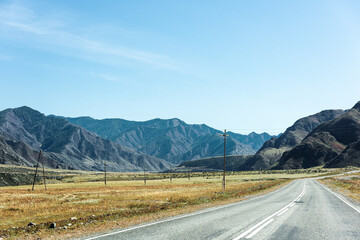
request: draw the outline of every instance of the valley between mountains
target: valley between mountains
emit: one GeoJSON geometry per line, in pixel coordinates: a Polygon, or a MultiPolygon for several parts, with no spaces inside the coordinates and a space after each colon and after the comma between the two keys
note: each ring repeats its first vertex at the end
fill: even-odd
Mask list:
{"type": "Polygon", "coordinates": [[[226,177],[226,189],[222,189],[222,177],[224,140],[220,131],[205,125],[190,125],[178,119],[155,119],[144,122],[136,122],[119,119],[97,120],[89,117],[69,118],[43,114],[26,106],[0,111],[0,184],[2,188],[0,195],[0,237],[26,239],[50,238],[61,239],[79,237],[86,239],[105,239],[122,238],[127,239],[150,238],[149,231],[153,239],[168,239],[169,234],[180,236],[189,229],[197,234],[197,239],[235,239],[255,237],[266,239],[273,235],[278,239],[302,239],[302,235],[308,239],[317,223],[323,226],[314,239],[321,239],[323,235],[330,239],[338,239],[339,230],[332,227],[326,227],[327,219],[338,217],[345,234],[351,234],[348,239],[355,239],[358,235],[356,221],[358,208],[331,193],[313,179],[301,179],[318,177],[325,178],[322,182],[351,199],[359,199],[359,170],[352,171],[360,166],[360,101],[351,108],[344,110],[325,110],[300,119],[278,136],[271,136],[267,133],[243,135],[230,132],[227,138],[226,177]],[[214,231],[207,231],[202,222],[221,217],[230,223],[228,228],[217,230],[217,221],[212,222],[214,231]],[[34,173],[40,149],[43,153],[47,186],[44,191],[45,179],[34,173]],[[328,207],[341,210],[324,217],[317,218],[308,212],[327,212],[328,207]],[[225,215],[220,210],[208,215],[206,208],[226,204],[218,209],[231,209],[225,215]],[[176,228],[173,232],[156,232],[163,222],[165,227],[176,228]],[[284,218],[279,216],[284,212],[292,225],[288,228],[283,224],[284,218]],[[183,222],[183,229],[171,224],[173,220],[183,222]],[[322,208],[315,205],[319,200],[328,203],[322,208]],[[239,226],[233,222],[235,215],[242,221],[239,226]],[[296,211],[303,216],[300,220],[292,213],[296,211]],[[30,188],[34,178],[36,183],[34,192],[30,188]],[[304,219],[310,220],[311,224],[300,224],[304,219]],[[234,205],[241,207],[235,212],[231,210],[234,205]],[[115,228],[114,232],[98,233],[115,228]],[[109,173],[103,175],[105,164],[109,173]],[[246,219],[237,213],[248,214],[246,219]],[[355,223],[350,226],[346,224],[350,220],[355,223]],[[190,213],[184,217],[176,215],[190,213]],[[194,223],[185,221],[189,217],[194,223]],[[300,226],[296,233],[292,230],[300,226]],[[138,228],[142,231],[131,231],[138,228]]]}
{"type": "MultiPolygon", "coordinates": [[[[107,119],[99,120],[88,117],[68,118],[51,115],[47,116],[27,106],[13,109],[7,109],[0,112],[0,163],[21,166],[35,166],[39,150],[43,151],[45,166],[49,168],[94,171],[102,171],[105,163],[109,171],[119,172],[154,171],[167,171],[171,168],[176,171],[214,171],[222,169],[223,142],[222,132],[203,124],[187,124],[179,119],[155,119],[143,122],[130,121],[122,119],[107,119]]],[[[243,135],[230,132],[227,141],[227,170],[233,171],[271,169],[292,169],[318,167],[335,167],[360,166],[360,101],[349,110],[327,110],[299,119],[283,133],[278,136],[272,136],[266,133],[243,135]]]]}
{"type": "MultiPolygon", "coordinates": [[[[103,162],[106,161],[108,171],[120,171],[124,172],[135,171],[165,171],[185,161],[189,160],[221,155],[223,151],[223,140],[220,135],[221,131],[212,128],[205,125],[190,125],[178,119],[171,119],[167,120],[157,119],[144,122],[136,122],[117,119],[96,120],[88,117],[74,118],[67,118],[45,115],[28,107],[12,108],[0,112],[0,142],[1,146],[0,163],[24,166],[35,166],[39,150],[43,150],[46,168],[69,169],[99,171],[103,171],[103,162]]],[[[264,142],[272,137],[268,133],[243,135],[231,133],[228,139],[228,154],[232,155],[253,154],[261,147],[264,142]]]]}

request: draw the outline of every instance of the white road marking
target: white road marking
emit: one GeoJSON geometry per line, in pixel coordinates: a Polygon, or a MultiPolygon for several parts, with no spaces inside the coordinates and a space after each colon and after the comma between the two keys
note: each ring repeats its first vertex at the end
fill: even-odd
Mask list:
{"type": "MultiPolygon", "coordinates": [[[[137,229],[154,225],[162,223],[179,219],[188,217],[205,213],[213,211],[224,208],[231,207],[236,205],[241,204],[254,200],[270,195],[286,188],[293,184],[296,181],[294,181],[282,188],[276,190],[267,194],[247,200],[235,203],[222,206],[208,209],[193,213],[168,219],[138,226],[133,227],[106,234],[104,234],[84,239],[87,240],[91,240],[98,239],[104,237],[113,235],[124,232],[131,231],[137,229]]],[[[294,201],[287,207],[291,207],[294,206],[296,201],[294,201]]],[[[347,204],[351,207],[353,208],[360,213],[360,211],[352,206],[345,202],[347,204]]],[[[313,179],[318,179],[327,177],[329,176],[324,176],[326,177],[319,177],[313,179]]],[[[360,172],[360,170],[356,171],[349,172],[347,173],[360,172]]],[[[281,211],[279,211],[274,214],[277,214],[281,211]]],[[[240,239],[239,237],[234,239],[240,239]]],[[[340,175],[345,175],[343,174],[337,174],[340,175]]],[[[336,176],[338,175],[333,175],[336,176]]]]}
{"type": "Polygon", "coordinates": [[[321,186],[326,189],[326,190],[334,195],[341,200],[350,207],[352,208],[359,213],[360,213],[360,210],[358,209],[353,205],[347,201],[342,197],[332,191],[328,188],[323,185],[323,184],[317,183],[321,186]]]}
{"type": "Polygon", "coordinates": [[[278,214],[276,215],[279,216],[280,216],[288,210],[290,209],[288,208],[285,209],[281,212],[278,214]]]}
{"type": "MultiPolygon", "coordinates": [[[[305,184],[304,184],[302,192],[292,201],[287,205],[274,213],[258,223],[246,231],[242,233],[242,234],[232,240],[238,240],[245,237],[249,234],[252,235],[252,232],[260,226],[271,219],[273,217],[286,209],[291,205],[294,205],[296,201],[297,201],[304,195],[305,191],[305,184]]],[[[260,231],[263,227],[259,230],[260,231]]],[[[270,223],[269,221],[268,225],[270,223]]],[[[257,229],[256,231],[258,232],[257,229]]]]}
{"type": "Polygon", "coordinates": [[[179,219],[193,216],[217,210],[224,208],[230,207],[241,204],[251,201],[270,195],[286,188],[293,184],[296,181],[294,181],[282,188],[278,189],[274,191],[251,199],[230,204],[218,207],[216,207],[204,210],[189,214],[159,221],[142,225],[129,228],[117,231],[92,237],[87,238],[84,240],[92,240],[101,238],[117,234],[134,230],[158,224],[175,220],[179,219]]]}
{"type": "Polygon", "coordinates": [[[294,202],[290,204],[289,207],[290,208],[294,206],[295,204],[295,202],[294,202]]]}
{"type": "Polygon", "coordinates": [[[249,235],[245,238],[251,238],[260,231],[274,220],[273,218],[271,219],[262,225],[254,231],[249,235]]]}

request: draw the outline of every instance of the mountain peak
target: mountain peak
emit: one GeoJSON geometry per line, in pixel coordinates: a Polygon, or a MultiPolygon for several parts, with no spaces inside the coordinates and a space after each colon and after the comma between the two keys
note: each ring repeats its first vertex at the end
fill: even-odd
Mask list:
{"type": "Polygon", "coordinates": [[[175,124],[179,124],[186,123],[181,120],[177,118],[171,118],[173,119],[168,119],[173,123],[175,124]]]}
{"type": "Polygon", "coordinates": [[[21,106],[23,107],[20,107],[12,109],[13,111],[17,113],[28,114],[33,114],[45,116],[45,115],[38,111],[30,107],[26,106],[21,106]]]}
{"type": "Polygon", "coordinates": [[[35,111],[35,110],[28,106],[24,105],[25,106],[22,106],[14,109],[25,110],[31,110],[35,111]]]}
{"type": "Polygon", "coordinates": [[[354,106],[352,109],[356,109],[356,110],[360,111],[360,101],[358,101],[354,106]]]}

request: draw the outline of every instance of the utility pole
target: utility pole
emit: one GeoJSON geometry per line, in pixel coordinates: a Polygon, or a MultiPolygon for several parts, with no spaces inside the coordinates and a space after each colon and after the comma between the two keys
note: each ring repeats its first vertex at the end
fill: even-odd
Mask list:
{"type": "Polygon", "coordinates": [[[262,179],[261,178],[261,171],[262,169],[260,167],[260,184],[262,179]]]}
{"type": "Polygon", "coordinates": [[[261,187],[261,182],[262,180],[261,175],[261,171],[262,169],[260,167],[260,189],[261,187]]]}
{"type": "Polygon", "coordinates": [[[38,155],[38,160],[37,161],[35,173],[32,187],[32,191],[34,191],[34,186],[36,179],[38,168],[39,163],[41,155],[41,149],[38,155]]]}
{"type": "Polygon", "coordinates": [[[228,135],[226,133],[226,129],[224,130],[224,134],[220,135],[224,137],[224,155],[223,170],[223,191],[225,191],[226,185],[225,175],[226,169],[226,138],[228,135]]]}
{"type": "Polygon", "coordinates": [[[172,168],[170,164],[170,182],[172,182],[172,168]]]}
{"type": "Polygon", "coordinates": [[[45,192],[47,190],[46,183],[46,179],[44,167],[44,160],[41,150],[40,153],[42,161],[43,173],[43,179],[45,188],[45,192]]]}
{"type": "Polygon", "coordinates": [[[107,161],[103,160],[104,170],[104,183],[106,188],[107,182],[107,175],[106,166],[106,162],[107,161]]]}
{"type": "Polygon", "coordinates": [[[43,178],[45,189],[46,191],[47,189],[46,184],[46,180],[44,168],[44,161],[42,155],[42,150],[39,151],[41,152],[39,152],[37,161],[35,173],[32,187],[32,191],[34,191],[34,187],[36,180],[38,169],[40,160],[41,158],[43,169],[43,178]]]}
{"type": "Polygon", "coordinates": [[[144,178],[144,185],[146,185],[146,176],[145,169],[145,165],[143,166],[144,178]]]}

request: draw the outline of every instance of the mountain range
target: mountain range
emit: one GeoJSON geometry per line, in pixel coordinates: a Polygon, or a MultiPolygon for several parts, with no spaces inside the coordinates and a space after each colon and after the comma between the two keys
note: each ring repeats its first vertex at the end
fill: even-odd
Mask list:
{"type": "Polygon", "coordinates": [[[139,171],[145,168],[149,171],[158,171],[170,168],[170,165],[167,161],[141,153],[108,140],[103,139],[95,134],[80,127],[74,125],[63,119],[58,118],[45,115],[28,107],[21,107],[14,109],[8,109],[0,112],[0,130],[1,158],[0,162],[4,164],[10,164],[31,166],[36,163],[38,152],[42,149],[46,166],[56,168],[87,170],[103,170],[104,159],[109,171],[139,171]]]}
{"type": "MultiPolygon", "coordinates": [[[[299,119],[282,134],[278,137],[274,137],[265,142],[255,155],[246,157],[234,158],[236,156],[228,156],[227,159],[233,167],[234,161],[236,166],[235,170],[283,169],[311,168],[312,167],[325,167],[332,168],[353,166],[360,167],[360,101],[354,107],[349,110],[325,110],[315,114],[299,119]]],[[[222,164],[222,157],[214,157],[184,162],[179,167],[181,171],[196,169],[215,169],[220,170],[223,168],[222,164]]]]}
{"type": "MultiPolygon", "coordinates": [[[[90,131],[95,133],[101,137],[130,148],[135,149],[140,152],[163,159],[174,164],[178,164],[188,160],[200,159],[206,157],[218,156],[223,154],[223,149],[224,139],[220,136],[222,132],[203,124],[199,125],[195,124],[187,124],[179,119],[175,118],[166,120],[160,119],[155,119],[148,121],[141,122],[129,121],[121,119],[110,119],[98,120],[88,117],[81,117],[77,118],[65,118],[71,123],[82,127],[90,131]]],[[[253,132],[248,135],[243,135],[231,132],[229,131],[227,141],[227,155],[246,155],[253,154],[262,146],[264,142],[273,136],[266,133],[258,134],[253,132]]]]}
{"type": "Polygon", "coordinates": [[[288,151],[296,146],[313,130],[322,123],[332,120],[344,114],[346,112],[342,110],[325,110],[320,112],[300,119],[296,121],[293,125],[286,129],[284,133],[278,137],[274,137],[267,141],[254,156],[249,159],[242,167],[243,170],[251,170],[268,169],[272,167],[278,163],[284,152],[288,151]]]}
{"type": "MultiPolygon", "coordinates": [[[[105,162],[109,171],[166,171],[178,165],[178,171],[197,170],[214,170],[222,168],[222,160],[224,141],[220,131],[205,125],[187,124],[179,119],[157,119],[141,122],[129,121],[121,119],[110,119],[98,120],[88,117],[69,118],[45,115],[28,107],[0,110],[0,164],[8,164],[28,166],[32,166],[36,163],[39,150],[43,151],[45,166],[54,168],[103,171],[105,162]]],[[[354,107],[348,110],[327,110],[299,119],[282,134],[276,137],[270,135],[266,133],[243,135],[228,131],[227,146],[227,170],[291,169],[297,168],[324,167],[340,167],[355,166],[360,167],[360,101],[354,107]]]]}
{"type": "MultiPolygon", "coordinates": [[[[223,139],[220,135],[221,131],[209,127],[205,125],[190,125],[178,119],[171,119],[167,120],[155,119],[144,122],[139,122],[115,119],[96,120],[88,117],[72,118],[57,117],[52,115],[47,116],[28,107],[12,108],[0,112],[0,163],[28,166],[35,166],[40,149],[43,151],[45,166],[53,168],[103,171],[105,162],[109,171],[140,171],[144,169],[148,171],[163,171],[169,169],[171,165],[180,163],[186,160],[219,155],[223,154],[223,139]]],[[[228,154],[244,154],[253,153],[271,136],[265,133],[261,134],[252,133],[248,135],[242,135],[230,132],[228,139],[228,154]]]]}
{"type": "Polygon", "coordinates": [[[360,101],[354,107],[340,116],[330,121],[325,122],[321,124],[308,134],[296,147],[285,153],[283,155],[279,161],[279,165],[277,168],[283,169],[292,168],[307,168],[316,166],[335,167],[355,166],[360,167],[360,147],[360,101]]]}

